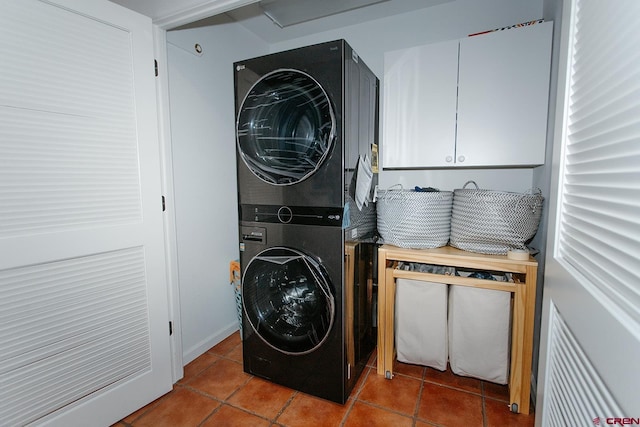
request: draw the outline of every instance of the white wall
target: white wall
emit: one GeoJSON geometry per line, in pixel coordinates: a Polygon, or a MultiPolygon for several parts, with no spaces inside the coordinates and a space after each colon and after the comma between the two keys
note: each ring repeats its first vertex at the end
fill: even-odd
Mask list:
{"type": "Polygon", "coordinates": [[[236,178],[235,163],[234,100],[232,62],[267,53],[267,45],[236,25],[214,19],[206,29],[192,29],[168,32],[169,87],[171,116],[173,166],[181,317],[179,324],[182,336],[183,363],[186,364],[238,329],[234,292],[229,282],[229,262],[238,258],[236,178]],[[202,46],[203,54],[197,57],[194,48],[196,42],[202,46]]]}

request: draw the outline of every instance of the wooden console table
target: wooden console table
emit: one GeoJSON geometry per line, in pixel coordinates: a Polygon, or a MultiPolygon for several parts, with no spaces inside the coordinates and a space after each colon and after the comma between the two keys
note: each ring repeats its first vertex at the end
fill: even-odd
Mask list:
{"type": "Polygon", "coordinates": [[[513,412],[528,414],[530,409],[531,370],[537,274],[537,262],[531,255],[528,260],[513,260],[504,255],[489,255],[467,252],[449,246],[432,249],[406,249],[384,244],[378,250],[378,333],[377,372],[390,380],[393,376],[393,364],[395,357],[394,336],[395,278],[403,278],[513,292],[513,302],[510,376],[509,381],[510,407],[513,412]],[[395,267],[399,261],[468,268],[473,269],[514,273],[514,282],[500,282],[482,279],[399,270],[395,267]]]}

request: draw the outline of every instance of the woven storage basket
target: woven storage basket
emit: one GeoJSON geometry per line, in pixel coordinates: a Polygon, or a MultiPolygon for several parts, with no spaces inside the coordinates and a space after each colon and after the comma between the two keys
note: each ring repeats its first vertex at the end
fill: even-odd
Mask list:
{"type": "Polygon", "coordinates": [[[345,202],[349,204],[349,226],[345,228],[345,235],[348,239],[355,238],[361,239],[374,237],[376,230],[376,204],[372,202],[368,203],[368,205],[363,205],[361,210],[358,209],[355,200],[347,194],[345,197],[345,202]]]}
{"type": "Polygon", "coordinates": [[[453,198],[453,193],[444,191],[432,192],[420,192],[399,189],[377,190],[377,213],[378,231],[384,243],[406,248],[434,248],[448,245],[450,230],[451,211],[453,198]]]}
{"type": "Polygon", "coordinates": [[[504,192],[479,189],[475,181],[469,181],[460,189],[454,190],[453,206],[452,211],[450,245],[468,251],[489,254],[505,254],[511,249],[525,249],[525,245],[536,233],[539,225],[542,211],[543,199],[539,189],[530,193],[522,193],[504,192]],[[467,189],[467,184],[473,184],[476,189],[467,189]]]}

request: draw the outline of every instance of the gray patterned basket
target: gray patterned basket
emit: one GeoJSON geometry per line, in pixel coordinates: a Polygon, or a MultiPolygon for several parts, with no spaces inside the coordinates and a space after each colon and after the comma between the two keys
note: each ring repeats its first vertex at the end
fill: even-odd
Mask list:
{"type": "Polygon", "coordinates": [[[511,249],[525,249],[525,245],[536,233],[539,225],[542,211],[543,199],[538,188],[530,193],[514,193],[479,189],[475,181],[468,181],[462,188],[454,190],[453,205],[452,211],[450,244],[458,249],[487,254],[505,254],[511,249]],[[466,189],[467,185],[472,183],[476,189],[466,189]]]}
{"type": "Polygon", "coordinates": [[[418,192],[410,190],[396,189],[377,190],[377,215],[378,231],[384,243],[406,248],[424,249],[445,246],[449,242],[451,213],[453,193],[444,191],[430,192],[418,192]]]}
{"type": "Polygon", "coordinates": [[[376,227],[376,204],[372,202],[368,203],[368,205],[363,205],[361,210],[357,208],[355,200],[348,194],[345,197],[345,202],[349,204],[349,224],[345,229],[345,236],[347,240],[352,240],[370,238],[375,235],[376,227]]]}

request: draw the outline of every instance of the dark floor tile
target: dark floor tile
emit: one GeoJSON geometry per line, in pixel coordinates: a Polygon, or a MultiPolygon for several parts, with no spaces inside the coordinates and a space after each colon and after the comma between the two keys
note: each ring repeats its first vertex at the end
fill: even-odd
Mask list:
{"type": "Polygon", "coordinates": [[[425,381],[431,382],[474,393],[481,394],[482,390],[481,380],[469,377],[465,377],[453,374],[450,370],[442,371],[427,367],[425,370],[425,381]]]}
{"type": "Polygon", "coordinates": [[[252,377],[243,372],[242,365],[234,361],[223,359],[219,360],[190,381],[186,383],[186,386],[196,389],[221,400],[225,400],[252,377]]]}
{"type": "Polygon", "coordinates": [[[190,390],[180,387],[176,387],[173,391],[163,397],[157,405],[131,424],[135,427],[173,427],[177,426],[186,427],[196,427],[218,407],[220,403],[210,398],[190,390]]]}
{"type": "Polygon", "coordinates": [[[354,398],[358,396],[364,385],[369,375],[376,375],[376,369],[368,366],[366,366],[361,373],[359,377],[350,394],[350,398],[354,398]]]}
{"type": "Polygon", "coordinates": [[[243,352],[242,345],[239,345],[225,354],[224,357],[234,360],[241,363],[243,362],[243,352]]]}
{"type": "Polygon", "coordinates": [[[339,426],[343,419],[350,405],[342,405],[301,393],[298,393],[291,402],[277,419],[277,423],[287,427],[328,427],[339,426]]]}
{"type": "Polygon", "coordinates": [[[404,375],[416,378],[422,380],[424,375],[425,370],[424,366],[405,363],[400,362],[394,361],[393,369],[394,375],[397,374],[404,375]]]}
{"type": "Polygon", "coordinates": [[[207,351],[216,355],[221,355],[221,356],[225,355],[242,343],[241,338],[239,332],[236,332],[231,335],[215,346],[207,351]]]}
{"type": "Polygon", "coordinates": [[[134,412],[126,417],[121,421],[127,424],[132,424],[136,420],[159,404],[161,400],[162,400],[168,395],[164,395],[143,407],[134,412]]]}
{"type": "Polygon", "coordinates": [[[421,385],[421,381],[413,378],[398,375],[391,380],[387,380],[383,376],[377,375],[369,375],[367,378],[363,388],[358,397],[358,400],[364,401],[411,416],[414,414],[421,385]]]}
{"type": "Polygon", "coordinates": [[[535,418],[534,414],[518,414],[511,412],[508,403],[490,399],[485,399],[485,410],[487,423],[487,427],[533,427],[535,418]]]}
{"type": "Polygon", "coordinates": [[[259,378],[254,377],[226,401],[231,405],[242,408],[266,418],[273,419],[278,415],[285,405],[292,397],[295,391],[290,389],[259,378]]]}
{"type": "Polygon", "coordinates": [[[257,416],[227,405],[223,405],[218,409],[204,422],[201,427],[236,427],[240,426],[245,427],[269,427],[271,422],[257,416]]]}
{"type": "Polygon", "coordinates": [[[413,419],[391,411],[372,406],[362,402],[356,401],[347,416],[344,427],[387,427],[391,426],[396,427],[411,427],[413,423],[413,419]]]}
{"type": "Polygon", "coordinates": [[[508,385],[502,385],[489,382],[483,381],[483,395],[486,397],[506,402],[509,402],[510,398],[509,389],[508,385]]]}
{"type": "Polygon", "coordinates": [[[206,352],[188,364],[184,368],[184,373],[183,378],[179,380],[178,384],[184,384],[186,383],[208,368],[220,359],[218,356],[206,352]]]}
{"type": "Polygon", "coordinates": [[[418,411],[418,417],[422,420],[444,426],[459,427],[457,426],[474,427],[483,427],[483,420],[482,397],[475,394],[450,388],[442,385],[425,382],[423,388],[418,411]]]}

